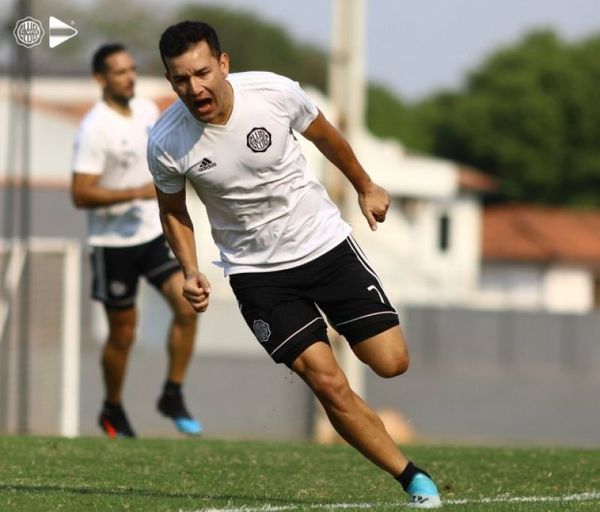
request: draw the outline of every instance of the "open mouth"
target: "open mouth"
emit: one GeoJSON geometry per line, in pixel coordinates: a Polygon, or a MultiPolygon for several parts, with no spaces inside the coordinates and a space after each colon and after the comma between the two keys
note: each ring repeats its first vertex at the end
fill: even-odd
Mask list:
{"type": "Polygon", "coordinates": [[[207,113],[211,110],[212,106],[212,100],[209,98],[203,98],[205,99],[196,100],[194,101],[194,105],[198,112],[203,113],[207,113]]]}

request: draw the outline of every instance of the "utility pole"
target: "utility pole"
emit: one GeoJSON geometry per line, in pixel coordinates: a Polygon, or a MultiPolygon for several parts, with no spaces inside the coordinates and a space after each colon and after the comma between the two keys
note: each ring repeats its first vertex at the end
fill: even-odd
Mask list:
{"type": "MultiPolygon", "coordinates": [[[[355,142],[364,125],[365,95],[365,76],[364,67],[366,17],[365,0],[333,0],[332,19],[331,58],[329,68],[329,94],[338,117],[334,120],[336,125],[351,144],[355,142]]],[[[341,172],[333,165],[329,163],[326,183],[329,193],[340,209],[342,215],[348,218],[352,209],[358,207],[355,192],[341,172]]],[[[349,380],[351,386],[356,393],[365,399],[364,366],[354,355],[346,342],[336,343],[341,364],[349,380]]]]}
{"type": "MultiPolygon", "coordinates": [[[[336,117],[331,121],[351,143],[355,142],[364,124],[365,88],[364,66],[365,26],[366,19],[365,0],[332,0],[332,30],[328,80],[328,91],[336,117]]],[[[327,162],[325,182],[329,195],[339,208],[343,216],[348,218],[353,208],[358,208],[355,192],[339,169],[327,162]]],[[[358,360],[346,342],[340,339],[339,335],[331,335],[336,354],[353,390],[365,399],[365,375],[363,363],[358,360]]],[[[323,413],[318,412],[315,419],[315,433],[318,439],[328,438],[327,431],[330,427],[323,413]]]]}

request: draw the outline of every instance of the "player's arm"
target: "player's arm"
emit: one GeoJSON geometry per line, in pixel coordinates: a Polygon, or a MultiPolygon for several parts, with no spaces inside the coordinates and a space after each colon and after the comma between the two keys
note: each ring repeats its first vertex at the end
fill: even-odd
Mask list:
{"type": "Polygon", "coordinates": [[[181,191],[174,193],[163,193],[157,186],[156,193],[160,209],[160,218],[164,234],[180,265],[184,274],[185,280],[183,288],[183,295],[188,301],[196,312],[202,312],[206,310],[209,304],[210,284],[206,276],[198,270],[195,241],[193,224],[189,215],[186,204],[186,192],[184,186],[181,191]]]}
{"type": "Polygon", "coordinates": [[[74,205],[78,208],[92,208],[108,206],[138,199],[155,199],[156,196],[154,186],[152,182],[142,186],[122,189],[112,189],[105,187],[100,184],[101,174],[93,174],[74,172],[72,176],[71,187],[71,195],[74,205]]]}
{"type": "Polygon", "coordinates": [[[385,190],[373,182],[356,157],[349,143],[335,127],[319,112],[318,116],[311,123],[302,134],[306,138],[315,144],[321,153],[343,173],[357,191],[359,204],[362,212],[374,232],[377,228],[377,222],[384,222],[389,205],[389,196],[385,190]]]}

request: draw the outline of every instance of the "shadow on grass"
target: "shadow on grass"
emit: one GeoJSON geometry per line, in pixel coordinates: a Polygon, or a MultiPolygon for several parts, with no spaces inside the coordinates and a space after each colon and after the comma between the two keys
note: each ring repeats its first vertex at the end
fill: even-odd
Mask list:
{"type": "Polygon", "coordinates": [[[207,501],[211,500],[216,501],[223,501],[229,503],[236,500],[246,502],[266,503],[279,502],[290,504],[301,505],[307,503],[307,501],[290,498],[286,498],[275,496],[251,496],[240,494],[233,494],[229,495],[205,493],[169,492],[165,491],[144,489],[130,487],[117,489],[113,488],[101,488],[74,486],[53,485],[17,484],[8,484],[4,483],[0,485],[0,493],[5,491],[14,492],[64,493],[82,495],[111,496],[129,496],[155,498],[200,500],[207,501]]]}

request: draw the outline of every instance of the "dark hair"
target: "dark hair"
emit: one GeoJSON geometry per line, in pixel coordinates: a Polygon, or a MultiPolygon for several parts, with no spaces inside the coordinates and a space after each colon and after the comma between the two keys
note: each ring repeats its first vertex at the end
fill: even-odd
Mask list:
{"type": "Polygon", "coordinates": [[[167,69],[165,59],[181,55],[187,51],[189,47],[201,41],[205,41],[208,45],[212,53],[215,57],[219,58],[222,52],[219,39],[215,30],[209,25],[203,22],[191,21],[183,21],[168,27],[161,36],[159,44],[160,55],[164,65],[167,69]]]}
{"type": "Polygon", "coordinates": [[[110,55],[128,50],[123,44],[119,43],[108,43],[110,44],[105,44],[99,47],[95,52],[92,59],[92,72],[95,74],[100,73],[104,73],[107,68],[106,64],[106,60],[110,55]]]}

